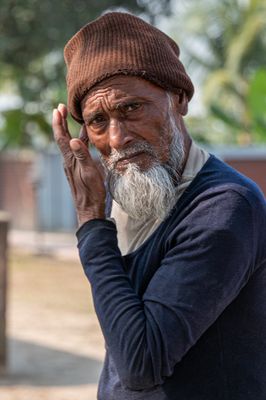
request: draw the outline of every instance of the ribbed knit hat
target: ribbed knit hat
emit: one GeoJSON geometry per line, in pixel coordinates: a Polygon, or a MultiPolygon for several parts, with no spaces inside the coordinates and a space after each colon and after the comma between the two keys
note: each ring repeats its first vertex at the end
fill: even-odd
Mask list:
{"type": "Polygon", "coordinates": [[[194,92],[194,87],[179,58],[180,51],[178,45],[168,36],[156,28],[137,17],[128,13],[112,12],[100,17],[85,26],[75,34],[65,46],[64,53],[67,69],[68,108],[74,119],[83,124],[80,102],[93,86],[107,78],[117,75],[137,76],[149,81],[167,90],[175,92],[183,88],[190,101],[194,92]]]}

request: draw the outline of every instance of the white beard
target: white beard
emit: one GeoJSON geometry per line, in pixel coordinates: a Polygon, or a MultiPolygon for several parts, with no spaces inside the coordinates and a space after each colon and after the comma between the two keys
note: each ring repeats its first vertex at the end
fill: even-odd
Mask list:
{"type": "Polygon", "coordinates": [[[114,199],[128,215],[134,219],[145,220],[151,218],[163,220],[169,215],[175,204],[178,185],[180,181],[184,160],[184,153],[183,138],[176,125],[173,119],[169,115],[169,126],[172,137],[172,141],[170,145],[169,159],[165,164],[161,164],[156,156],[154,149],[146,142],[140,142],[136,143],[126,150],[119,151],[113,150],[108,161],[105,165],[108,172],[108,183],[111,194],[114,199]],[[115,168],[115,162],[124,156],[143,150],[153,155],[155,160],[150,168],[142,172],[136,163],[129,163],[128,167],[123,173],[119,173],[115,168]]]}

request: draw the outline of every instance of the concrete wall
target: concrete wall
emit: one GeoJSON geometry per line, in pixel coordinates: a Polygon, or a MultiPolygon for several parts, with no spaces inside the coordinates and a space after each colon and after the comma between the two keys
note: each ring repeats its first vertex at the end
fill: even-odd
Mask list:
{"type": "MultiPolygon", "coordinates": [[[[18,229],[23,229],[45,231],[72,231],[76,229],[76,219],[69,188],[62,166],[61,158],[56,148],[52,146],[51,148],[40,153],[24,153],[0,154],[0,209],[10,212],[11,218],[11,227],[18,229]]],[[[227,162],[231,166],[252,179],[259,185],[266,196],[266,148],[257,148],[255,149],[217,149],[210,151],[227,162]]]]}
{"type": "Polygon", "coordinates": [[[30,178],[33,162],[35,158],[32,152],[18,152],[16,153],[0,153],[0,209],[4,210],[10,213],[11,219],[11,226],[20,229],[34,229],[35,225],[35,204],[36,204],[33,186],[30,178]]]}
{"type": "Polygon", "coordinates": [[[63,169],[61,157],[58,152],[57,148],[51,147],[51,148],[39,153],[36,159],[34,168],[33,169],[36,175],[36,206],[37,216],[36,220],[37,224],[37,229],[41,231],[70,231],[76,228],[76,214],[73,205],[70,189],[63,169]]]}
{"type": "Polygon", "coordinates": [[[227,163],[237,170],[250,178],[258,184],[262,190],[265,196],[266,196],[266,159],[264,160],[239,160],[229,159],[224,161],[228,162],[227,163]]]}
{"type": "Polygon", "coordinates": [[[65,177],[60,156],[57,149],[51,148],[39,153],[26,152],[0,154],[0,209],[9,212],[11,216],[11,227],[17,229],[44,231],[73,231],[76,227],[76,218],[71,196],[67,181],[65,177]]]}
{"type": "Polygon", "coordinates": [[[266,197],[266,147],[262,146],[261,147],[251,148],[237,148],[217,149],[214,153],[234,168],[245,175],[250,178],[258,184],[266,197]]]}

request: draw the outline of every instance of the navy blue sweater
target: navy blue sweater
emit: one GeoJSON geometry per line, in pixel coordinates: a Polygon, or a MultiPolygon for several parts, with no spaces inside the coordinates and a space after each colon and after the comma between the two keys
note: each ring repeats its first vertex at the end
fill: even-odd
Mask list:
{"type": "Polygon", "coordinates": [[[117,244],[116,226],[109,220],[93,220],[84,224],[77,233],[81,261],[91,285],[95,308],[106,343],[106,356],[99,386],[98,399],[103,400],[166,400],[266,400],[266,212],[265,199],[255,184],[216,158],[212,155],[175,206],[172,213],[136,251],[122,257],[117,244]]]}

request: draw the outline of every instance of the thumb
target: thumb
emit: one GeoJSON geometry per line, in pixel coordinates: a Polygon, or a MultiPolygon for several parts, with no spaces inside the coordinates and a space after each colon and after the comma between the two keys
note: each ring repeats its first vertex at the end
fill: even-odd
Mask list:
{"type": "Polygon", "coordinates": [[[77,139],[72,139],[69,144],[74,156],[81,164],[86,165],[91,164],[91,158],[88,149],[84,143],[81,140],[77,139]]]}

